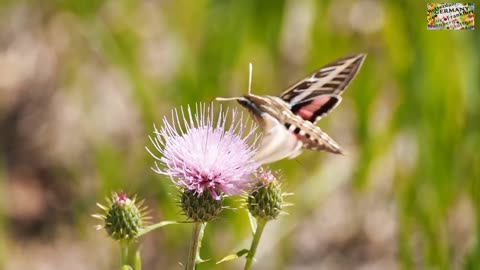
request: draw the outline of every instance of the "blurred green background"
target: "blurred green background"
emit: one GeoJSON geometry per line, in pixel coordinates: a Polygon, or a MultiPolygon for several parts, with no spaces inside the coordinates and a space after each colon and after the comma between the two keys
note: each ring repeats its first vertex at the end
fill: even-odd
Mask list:
{"type": "MultiPolygon", "coordinates": [[[[350,154],[343,156],[306,152],[297,159],[278,162],[271,167],[282,170],[285,191],[296,193],[290,199],[289,215],[269,224],[261,242],[254,269],[480,269],[480,36],[477,31],[427,31],[426,1],[378,1],[374,0],[304,1],[287,0],[271,1],[220,1],[46,0],[42,1],[2,0],[0,6],[0,269],[115,269],[119,262],[118,247],[102,231],[94,231],[95,220],[89,216],[97,211],[95,204],[113,191],[123,190],[146,199],[154,220],[181,220],[176,203],[176,193],[169,180],[150,171],[153,161],[144,148],[153,129],[172,108],[201,101],[210,102],[217,96],[238,96],[247,91],[248,63],[253,62],[253,91],[257,94],[276,95],[292,83],[331,61],[348,54],[366,52],[368,56],[357,77],[345,93],[342,105],[318,124],[350,154]]],[[[221,219],[208,225],[202,251],[204,258],[213,258],[198,269],[241,269],[244,260],[218,265],[213,262],[232,252],[248,246],[251,239],[245,210],[223,212],[221,219]]],[[[144,269],[183,269],[177,264],[186,258],[191,225],[164,227],[141,240],[144,269]]],[[[227,201],[232,206],[239,206],[238,197],[227,201]]]]}

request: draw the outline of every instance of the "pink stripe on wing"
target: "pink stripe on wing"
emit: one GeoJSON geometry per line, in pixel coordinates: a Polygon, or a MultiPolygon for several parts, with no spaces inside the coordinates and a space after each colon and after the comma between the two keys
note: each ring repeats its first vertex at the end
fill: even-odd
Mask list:
{"type": "Polygon", "coordinates": [[[331,98],[331,96],[320,96],[307,105],[303,107],[298,111],[298,115],[300,115],[303,119],[307,120],[311,119],[311,118],[315,112],[328,102],[331,98]]]}

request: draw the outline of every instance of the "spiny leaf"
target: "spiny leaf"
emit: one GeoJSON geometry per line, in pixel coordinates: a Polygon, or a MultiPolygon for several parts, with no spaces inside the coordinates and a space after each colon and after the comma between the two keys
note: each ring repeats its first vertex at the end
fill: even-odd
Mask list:
{"type": "Polygon", "coordinates": [[[248,254],[249,252],[249,250],[247,249],[243,249],[234,254],[231,254],[226,256],[222,259],[215,264],[219,264],[228,261],[234,260],[248,254]]]}
{"type": "Polygon", "coordinates": [[[205,228],[207,224],[208,223],[203,223],[200,230],[199,237],[198,242],[199,240],[196,256],[195,263],[197,264],[206,262],[212,260],[210,259],[202,259],[200,255],[200,252],[202,244],[204,233],[205,228]]]}

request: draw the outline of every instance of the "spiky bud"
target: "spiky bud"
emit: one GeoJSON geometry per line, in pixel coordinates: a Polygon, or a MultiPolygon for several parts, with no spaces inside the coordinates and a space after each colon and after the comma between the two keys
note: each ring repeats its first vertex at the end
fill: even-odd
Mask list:
{"type": "Polygon", "coordinates": [[[223,196],[218,197],[220,198],[215,199],[210,192],[206,191],[199,194],[194,191],[184,189],[181,195],[181,206],[184,213],[189,219],[198,222],[207,222],[217,218],[222,210],[223,196]]]}
{"type": "Polygon", "coordinates": [[[145,208],[141,207],[143,202],[136,203],[136,197],[130,198],[123,192],[117,193],[113,193],[111,198],[106,198],[107,205],[96,204],[104,211],[104,214],[98,214],[93,216],[102,220],[104,224],[96,227],[99,229],[104,228],[107,232],[109,236],[116,240],[130,240],[134,239],[145,224],[145,208]]]}
{"type": "Polygon", "coordinates": [[[266,221],[276,219],[282,210],[283,202],[283,194],[281,190],[281,185],[278,181],[276,176],[269,170],[265,170],[261,169],[254,173],[254,177],[258,180],[248,195],[247,200],[247,206],[249,211],[254,217],[263,219],[266,221]]]}

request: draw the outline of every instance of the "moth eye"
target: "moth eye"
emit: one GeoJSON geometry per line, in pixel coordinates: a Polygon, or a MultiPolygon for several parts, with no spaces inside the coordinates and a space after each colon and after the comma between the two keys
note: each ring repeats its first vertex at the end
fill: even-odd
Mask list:
{"type": "Polygon", "coordinates": [[[247,104],[248,104],[246,100],[240,99],[238,99],[237,102],[243,106],[247,106],[247,104]]]}

